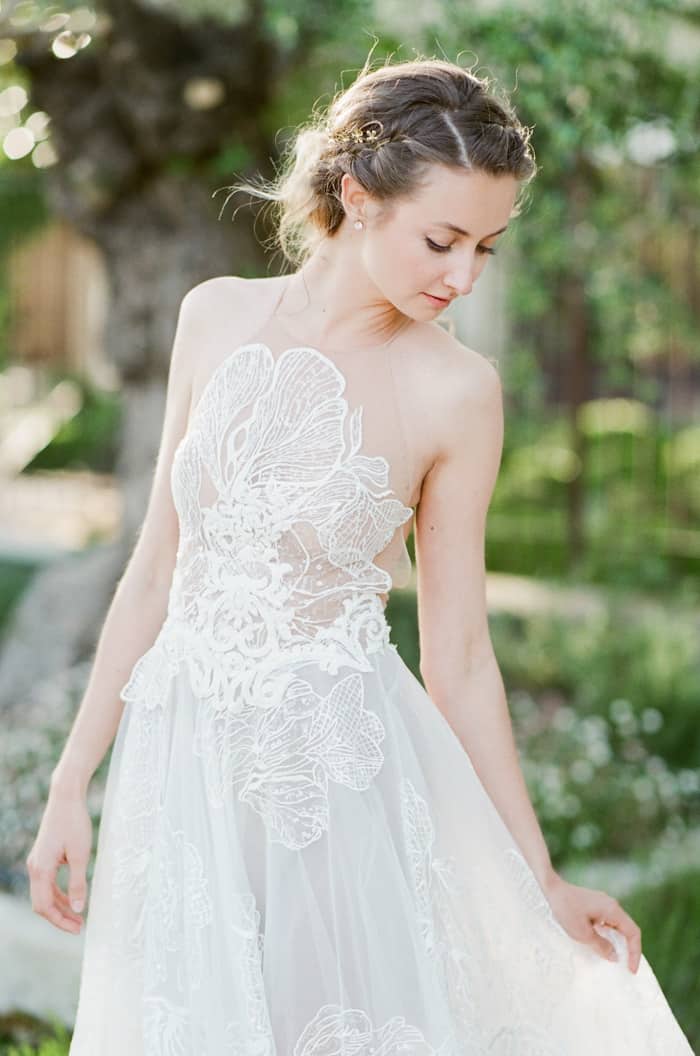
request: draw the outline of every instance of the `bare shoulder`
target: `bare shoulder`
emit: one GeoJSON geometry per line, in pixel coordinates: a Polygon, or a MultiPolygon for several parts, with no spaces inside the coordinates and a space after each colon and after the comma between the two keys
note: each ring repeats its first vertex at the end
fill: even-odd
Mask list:
{"type": "Polygon", "coordinates": [[[458,403],[466,399],[472,399],[478,401],[493,399],[494,389],[500,385],[500,377],[494,363],[484,355],[468,346],[438,324],[427,324],[431,330],[430,354],[434,361],[434,366],[442,378],[445,394],[448,399],[458,403]]]}
{"type": "Polygon", "coordinates": [[[426,323],[413,333],[408,361],[411,367],[411,387],[416,424],[422,422],[421,431],[429,437],[430,455],[425,461],[431,465],[440,454],[462,442],[472,429],[491,429],[497,442],[502,428],[502,388],[500,375],[495,365],[488,357],[469,347],[437,323],[426,323]]]}
{"type": "Polygon", "coordinates": [[[245,307],[248,311],[259,302],[262,308],[266,297],[270,297],[278,279],[254,278],[250,279],[234,275],[222,275],[203,280],[188,290],[183,299],[183,305],[190,315],[214,325],[219,321],[223,323],[230,323],[237,309],[245,307]]]}
{"type": "Polygon", "coordinates": [[[178,346],[186,351],[193,364],[193,387],[195,398],[217,366],[233,348],[250,340],[264,320],[267,308],[278,288],[276,278],[250,279],[233,275],[225,275],[206,279],[189,289],[182,300],[178,325],[178,346]]]}

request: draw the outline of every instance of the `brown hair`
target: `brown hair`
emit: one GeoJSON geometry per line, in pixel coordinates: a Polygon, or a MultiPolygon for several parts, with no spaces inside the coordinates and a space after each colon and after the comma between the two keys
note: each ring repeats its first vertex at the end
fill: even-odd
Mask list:
{"type": "Polygon", "coordinates": [[[259,180],[257,184],[241,181],[226,189],[247,191],[255,197],[267,200],[276,212],[276,228],[272,240],[294,265],[302,263],[323,237],[332,236],[345,217],[340,191],[343,173],[349,173],[377,200],[388,204],[415,193],[430,166],[436,163],[496,175],[512,175],[524,187],[538,171],[530,141],[531,130],[520,124],[509,102],[495,98],[487,79],[479,78],[455,63],[435,58],[421,58],[369,69],[369,58],[351,86],[336,95],[324,115],[315,115],[300,127],[282,154],[274,181],[259,180]]]}

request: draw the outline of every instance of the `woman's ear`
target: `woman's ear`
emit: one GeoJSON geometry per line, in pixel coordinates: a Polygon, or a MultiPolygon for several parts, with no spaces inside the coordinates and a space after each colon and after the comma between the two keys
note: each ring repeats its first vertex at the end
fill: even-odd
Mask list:
{"type": "Polygon", "coordinates": [[[359,216],[364,217],[366,214],[366,209],[369,197],[368,193],[354,177],[348,173],[344,173],[341,180],[341,200],[346,214],[353,217],[359,216]]]}

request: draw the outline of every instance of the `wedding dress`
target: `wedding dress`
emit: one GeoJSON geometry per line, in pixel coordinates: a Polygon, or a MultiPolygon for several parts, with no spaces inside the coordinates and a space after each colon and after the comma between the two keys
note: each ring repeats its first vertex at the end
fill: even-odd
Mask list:
{"type": "Polygon", "coordinates": [[[295,339],[276,302],[250,340],[224,351],[200,396],[172,461],[171,484],[181,532],[166,618],[152,646],[138,659],[120,696],[125,705],[111,754],[88,907],[79,998],[70,1056],[693,1056],[644,955],[636,975],[628,969],[625,937],[611,927],[598,929],[615,944],[619,960],[611,962],[564,932],[451,726],[397,652],[383,609],[390,588],[405,584],[411,569],[405,540],[413,510],[408,504],[412,467],[396,342],[349,352],[323,352],[295,339]]]}

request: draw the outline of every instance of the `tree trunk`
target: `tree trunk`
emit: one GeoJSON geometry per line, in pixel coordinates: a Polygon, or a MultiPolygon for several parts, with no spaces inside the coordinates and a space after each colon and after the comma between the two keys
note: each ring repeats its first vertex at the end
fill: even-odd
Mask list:
{"type": "Polygon", "coordinates": [[[263,133],[261,115],[283,63],[273,42],[263,38],[265,22],[257,4],[251,4],[245,21],[231,27],[209,19],[183,25],[175,17],[130,0],[110,0],[108,29],[86,49],[67,61],[58,60],[47,47],[45,33],[24,34],[16,61],[29,71],[32,107],[48,112],[59,163],[45,175],[52,210],[96,242],[104,253],[111,292],[106,344],[123,380],[124,419],[116,471],[125,495],[123,534],[118,543],[58,562],[38,573],[21,599],[5,637],[0,663],[0,713],[21,716],[36,684],[58,670],[71,667],[93,653],[108,604],[133,546],[151,485],[163,415],[166,379],[179,304],[184,293],[199,281],[218,274],[254,273],[262,269],[264,258],[246,210],[233,226],[211,199],[222,180],[212,162],[234,133],[250,168],[264,171],[274,150],[263,133]],[[185,102],[197,77],[218,88],[218,104],[202,108],[185,102]]]}

